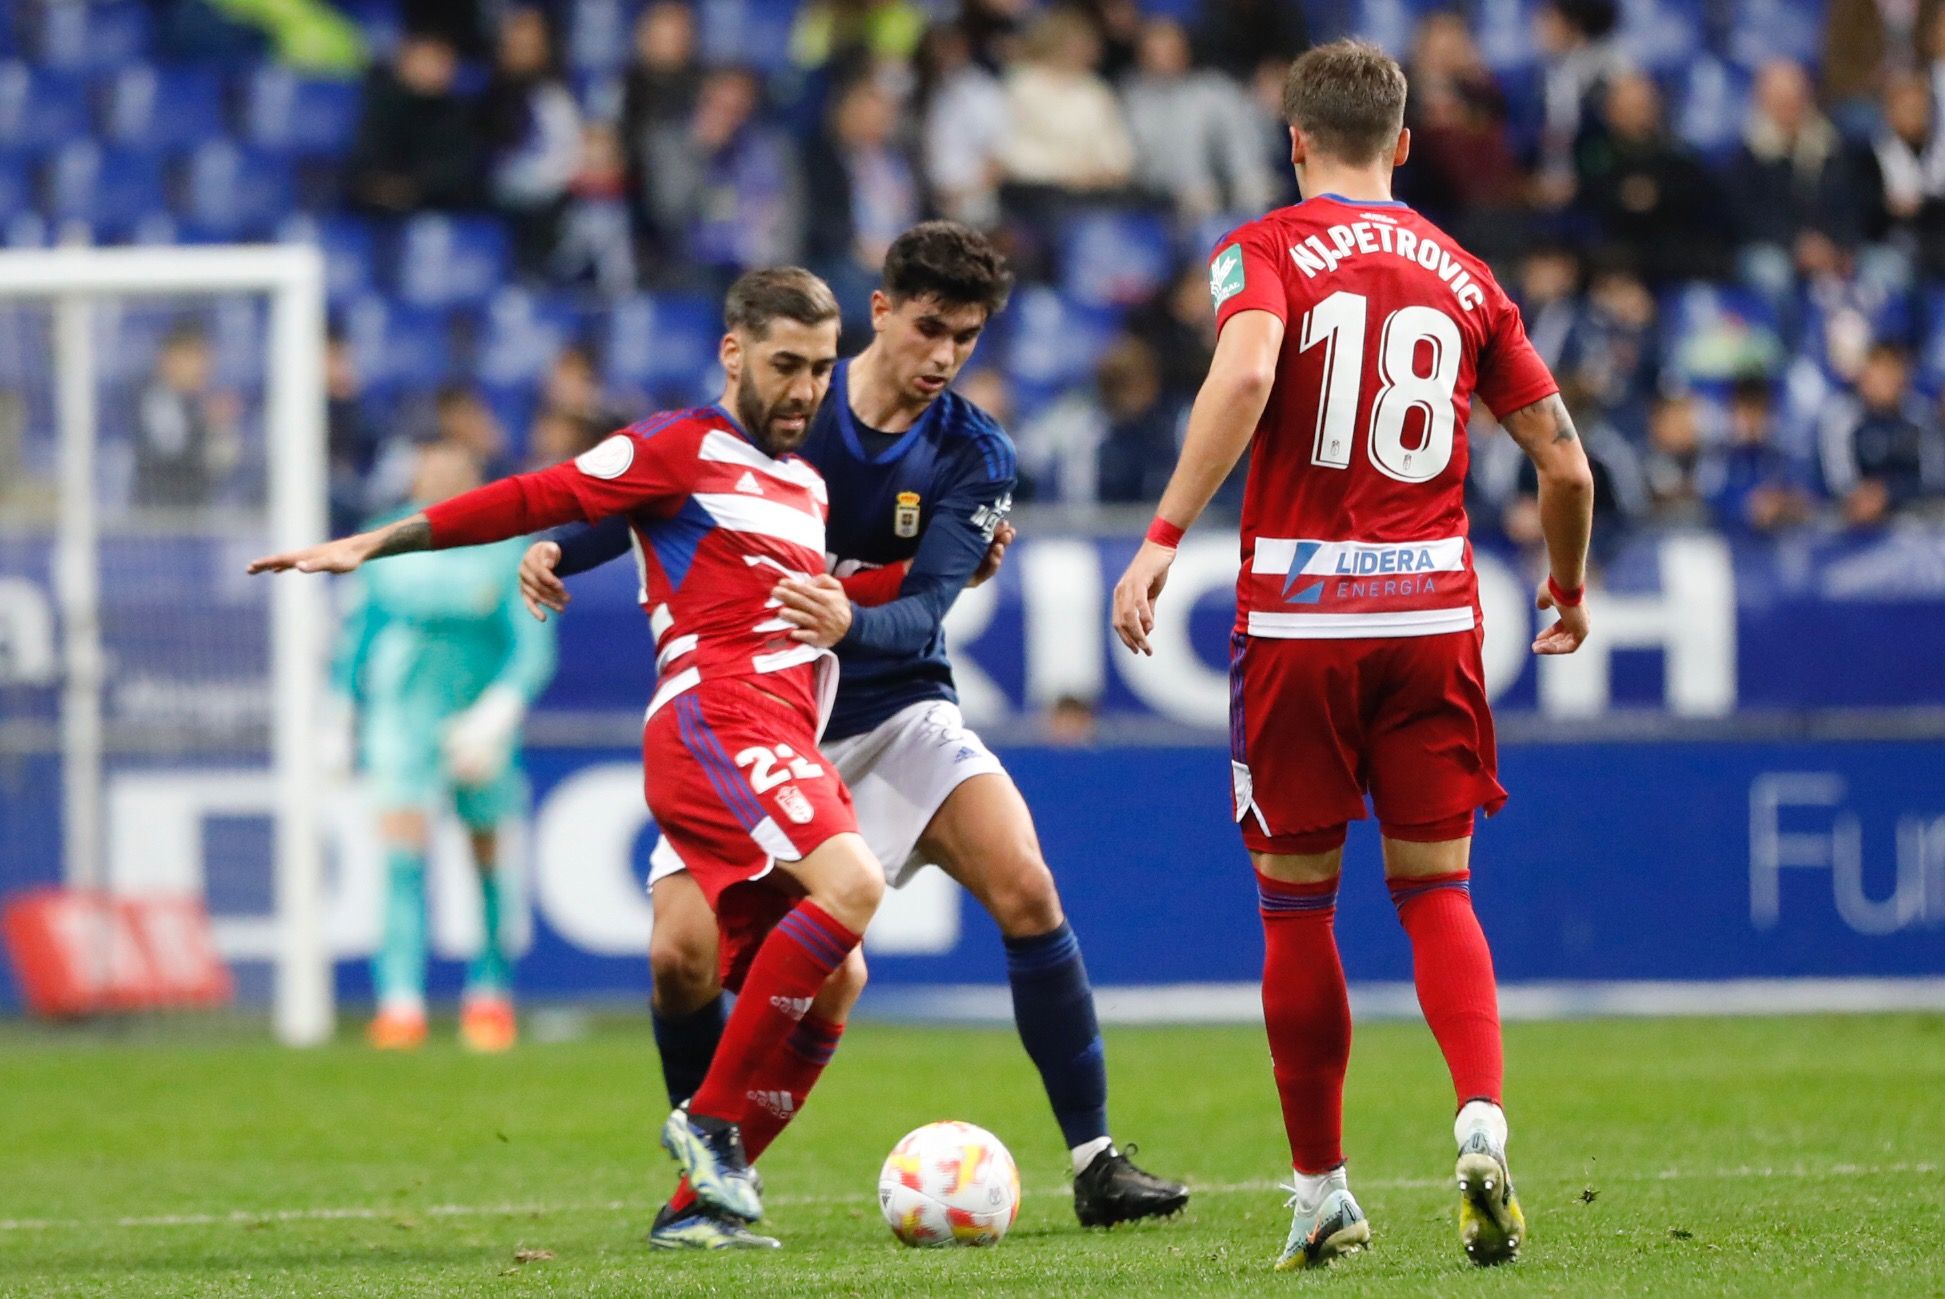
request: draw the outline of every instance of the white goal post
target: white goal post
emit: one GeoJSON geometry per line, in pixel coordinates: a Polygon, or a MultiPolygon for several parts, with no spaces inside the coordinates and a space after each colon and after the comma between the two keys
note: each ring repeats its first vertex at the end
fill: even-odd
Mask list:
{"type": "MultiPolygon", "coordinates": [[[[288,549],[324,538],[326,529],[324,262],[315,247],[289,246],[85,248],[0,252],[0,309],[38,304],[51,310],[53,415],[58,439],[58,497],[52,542],[52,584],[60,618],[64,670],[59,705],[62,869],[69,887],[106,886],[103,699],[108,673],[101,636],[98,363],[93,317],[105,300],[259,295],[269,303],[263,409],[264,513],[271,548],[288,549]]],[[[293,1046],[323,1042],[334,1029],[332,965],[324,940],[321,804],[315,725],[325,680],[328,598],[324,582],[286,579],[272,581],[269,595],[270,777],[274,793],[271,888],[275,920],[274,1021],[278,1040],[293,1046]]]]}

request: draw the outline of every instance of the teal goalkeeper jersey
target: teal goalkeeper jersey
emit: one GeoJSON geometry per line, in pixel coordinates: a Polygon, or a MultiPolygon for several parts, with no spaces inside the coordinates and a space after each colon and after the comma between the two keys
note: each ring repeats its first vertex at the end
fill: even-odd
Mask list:
{"type": "MultiPolygon", "coordinates": [[[[361,567],[350,579],[355,589],[334,671],[334,683],[369,714],[391,714],[394,721],[430,727],[474,703],[490,686],[507,686],[530,704],[551,679],[555,664],[554,627],[536,621],[526,610],[518,594],[517,569],[527,541],[512,539],[494,545],[391,557],[361,567]]],[[[376,521],[373,527],[406,516],[420,507],[414,505],[376,521]]]]}

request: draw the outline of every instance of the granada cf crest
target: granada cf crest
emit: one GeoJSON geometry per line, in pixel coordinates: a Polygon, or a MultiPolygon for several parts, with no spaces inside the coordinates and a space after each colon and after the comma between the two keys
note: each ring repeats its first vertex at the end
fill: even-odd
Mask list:
{"type": "Polygon", "coordinates": [[[920,494],[915,492],[906,491],[898,493],[895,499],[894,522],[894,534],[901,538],[912,538],[918,536],[920,524],[920,494]]]}
{"type": "Polygon", "coordinates": [[[785,785],[778,792],[777,801],[788,818],[795,824],[807,824],[813,819],[814,811],[809,801],[795,785],[785,785]]]}

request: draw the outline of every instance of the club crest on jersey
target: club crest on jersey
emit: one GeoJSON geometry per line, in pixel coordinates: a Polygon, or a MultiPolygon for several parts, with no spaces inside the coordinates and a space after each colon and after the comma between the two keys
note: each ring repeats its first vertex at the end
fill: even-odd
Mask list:
{"type": "Polygon", "coordinates": [[[809,823],[814,818],[814,810],[809,801],[795,785],[784,785],[778,790],[777,799],[780,807],[791,822],[800,825],[809,823]]]}
{"type": "Polygon", "coordinates": [[[1244,290],[1246,277],[1240,244],[1231,244],[1216,255],[1210,266],[1210,289],[1214,306],[1219,308],[1228,300],[1244,290]]]}
{"type": "Polygon", "coordinates": [[[894,513],[894,534],[900,538],[913,538],[919,535],[921,498],[919,492],[903,491],[896,495],[894,513]]]}

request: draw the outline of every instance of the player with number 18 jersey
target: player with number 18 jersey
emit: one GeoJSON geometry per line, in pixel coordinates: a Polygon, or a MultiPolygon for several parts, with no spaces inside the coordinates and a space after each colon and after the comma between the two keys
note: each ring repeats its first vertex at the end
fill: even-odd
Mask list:
{"type": "Polygon", "coordinates": [[[1558,390],[1526,336],[1517,310],[1483,264],[1417,213],[1397,201],[1350,201],[1324,193],[1256,220],[1219,242],[1210,265],[1219,328],[1242,311],[1267,311],[1285,322],[1281,367],[1256,436],[1243,507],[1232,725],[1236,815],[1252,850],[1314,852],[1341,841],[1345,821],[1362,818],[1365,787],[1389,836],[1435,842],[1467,834],[1474,809],[1503,804],[1480,657],[1480,611],[1462,495],[1468,464],[1467,417],[1474,393],[1496,414],[1522,408],[1558,390]],[[1292,654],[1288,641],[1349,641],[1336,654],[1317,646],[1292,654]]]}

